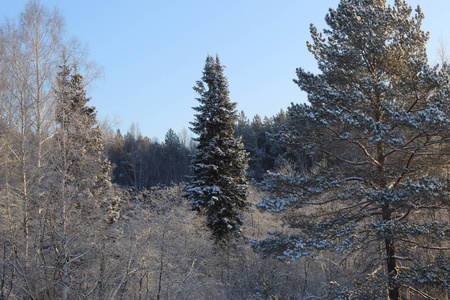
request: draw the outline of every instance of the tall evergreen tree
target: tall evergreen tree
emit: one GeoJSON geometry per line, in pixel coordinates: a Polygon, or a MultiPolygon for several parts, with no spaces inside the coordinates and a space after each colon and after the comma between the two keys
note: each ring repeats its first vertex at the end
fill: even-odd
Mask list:
{"type": "Polygon", "coordinates": [[[258,242],[255,247],[265,253],[276,253],[288,259],[312,256],[324,251],[336,251],[354,259],[355,265],[361,267],[353,273],[355,280],[348,282],[338,280],[332,297],[342,299],[399,299],[408,294],[427,299],[445,298],[448,293],[450,279],[449,240],[449,186],[448,177],[450,69],[447,65],[435,69],[428,66],[425,45],[429,35],[420,29],[424,17],[419,7],[412,17],[412,8],[403,1],[398,0],[391,6],[384,0],[341,0],[337,9],[330,9],[325,21],[330,28],[321,33],[311,25],[312,44],[307,45],[318,62],[321,73],[317,76],[298,68],[296,82],[303,91],[307,92],[310,105],[293,105],[288,111],[294,123],[283,139],[292,146],[301,147],[315,158],[317,166],[307,175],[294,172],[271,176],[267,180],[274,196],[261,202],[259,206],[272,211],[290,211],[286,219],[299,232],[288,236],[280,235],[258,242]]]}
{"type": "Polygon", "coordinates": [[[232,234],[237,233],[241,230],[242,221],[239,215],[241,210],[247,207],[247,182],[245,177],[247,166],[247,154],[244,150],[240,138],[233,137],[237,119],[236,103],[230,102],[227,80],[223,73],[224,67],[220,64],[219,57],[214,58],[208,55],[204,69],[202,78],[193,89],[201,96],[196,99],[200,102],[199,106],[194,108],[198,113],[191,129],[198,136],[197,140],[198,144],[197,151],[193,156],[191,165],[192,175],[190,182],[185,188],[184,195],[188,200],[193,210],[206,215],[206,224],[211,230],[217,242],[226,241],[232,234]]]}
{"type": "Polygon", "coordinates": [[[103,137],[96,116],[96,112],[94,107],[87,105],[90,100],[86,94],[84,79],[82,75],[76,72],[69,66],[65,63],[58,74],[55,92],[57,104],[56,109],[56,120],[58,127],[55,137],[59,148],[63,151],[60,152],[62,159],[66,159],[70,165],[68,165],[73,180],[80,180],[85,186],[79,184],[75,185],[81,190],[97,198],[103,195],[105,191],[110,187],[111,175],[110,164],[103,154],[103,137]],[[83,176],[87,177],[82,179],[83,176]]]}
{"type": "Polygon", "coordinates": [[[113,207],[119,203],[113,201],[110,178],[110,163],[103,156],[102,135],[97,123],[95,108],[87,105],[89,99],[86,94],[83,78],[80,74],[74,72],[68,65],[64,64],[56,79],[55,95],[56,99],[56,119],[57,127],[54,136],[54,150],[48,156],[48,168],[43,176],[43,183],[46,193],[44,206],[40,208],[40,222],[45,224],[45,232],[40,239],[39,254],[43,262],[43,277],[48,281],[46,293],[49,298],[69,299],[88,292],[94,280],[90,271],[92,266],[85,263],[89,258],[95,260],[93,256],[96,244],[103,241],[102,231],[106,226],[104,221],[113,222],[117,216],[113,207]]]}

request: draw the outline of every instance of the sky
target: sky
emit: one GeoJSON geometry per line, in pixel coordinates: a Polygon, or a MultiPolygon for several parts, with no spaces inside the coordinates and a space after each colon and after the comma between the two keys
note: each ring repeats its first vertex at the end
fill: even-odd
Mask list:
{"type": "MultiPolygon", "coordinates": [[[[306,96],[293,82],[297,66],[316,73],[316,64],[312,55],[307,51],[306,42],[310,40],[309,26],[312,22],[320,29],[325,28],[324,18],[330,8],[336,8],[340,0],[319,0],[313,1],[295,0],[81,0],[41,0],[41,4],[50,8],[57,7],[65,18],[67,37],[74,37],[89,47],[89,57],[103,68],[103,76],[92,84],[88,91],[92,105],[96,107],[100,120],[109,120],[125,134],[134,122],[143,135],[162,142],[166,133],[171,127],[177,134],[188,128],[194,119],[193,107],[198,105],[197,95],[192,88],[201,77],[207,55],[219,55],[222,64],[226,66],[225,75],[228,79],[231,101],[238,103],[237,110],[243,110],[250,121],[256,114],[270,117],[287,108],[292,103],[306,102],[306,96]]],[[[442,43],[450,50],[450,0],[407,0],[415,8],[419,3],[426,17],[422,29],[430,32],[431,36],[428,46],[428,55],[431,63],[437,62],[436,53],[442,43]]],[[[26,0],[0,0],[2,18],[16,19],[25,6],[26,0]]]]}

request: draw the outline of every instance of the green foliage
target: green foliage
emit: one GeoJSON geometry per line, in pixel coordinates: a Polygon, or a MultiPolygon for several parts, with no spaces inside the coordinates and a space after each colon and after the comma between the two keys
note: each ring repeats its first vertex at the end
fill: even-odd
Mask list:
{"type": "Polygon", "coordinates": [[[197,82],[195,89],[201,96],[197,99],[201,104],[194,108],[198,113],[191,129],[197,136],[198,145],[191,164],[192,176],[190,182],[186,187],[184,195],[188,200],[193,210],[206,214],[206,225],[211,229],[216,241],[224,241],[232,234],[239,232],[242,224],[239,212],[247,206],[247,182],[245,177],[247,166],[247,155],[240,140],[233,137],[237,119],[237,114],[235,110],[236,103],[230,102],[229,97],[228,84],[218,57],[214,58],[208,55],[204,69],[202,80],[197,82]]]}
{"type": "Polygon", "coordinates": [[[177,134],[170,128],[163,143],[153,141],[137,132],[131,128],[124,137],[119,131],[111,142],[106,148],[106,152],[111,162],[114,166],[113,171],[113,181],[123,187],[132,187],[137,191],[150,188],[161,184],[166,185],[173,183],[178,183],[184,181],[189,173],[189,159],[190,151],[182,144],[177,134]]]}
{"type": "Polygon", "coordinates": [[[348,293],[350,299],[376,298],[388,294],[390,299],[399,299],[404,293],[417,293],[421,295],[444,295],[447,288],[444,275],[446,263],[435,264],[434,259],[448,252],[448,211],[450,204],[448,196],[448,148],[450,120],[449,115],[450,69],[447,65],[433,68],[428,66],[425,50],[428,35],[420,29],[423,17],[419,8],[412,17],[412,8],[402,1],[396,1],[393,6],[386,5],[386,1],[368,1],[342,0],[336,10],[331,9],[326,18],[329,28],[320,33],[311,25],[312,43],[307,46],[315,57],[321,72],[318,76],[298,68],[296,84],[307,93],[310,104],[292,105],[288,112],[291,121],[288,128],[278,136],[289,147],[299,147],[308,153],[316,164],[305,173],[297,169],[283,174],[268,174],[266,186],[273,194],[259,204],[261,208],[276,212],[285,212],[284,220],[298,233],[287,235],[279,234],[255,244],[256,249],[267,254],[274,250],[276,255],[285,259],[317,256],[321,252],[333,252],[357,259],[366,256],[367,260],[353,281],[340,283],[348,293]],[[435,267],[441,269],[432,273],[441,275],[431,283],[412,273],[435,267]]]}
{"type": "Polygon", "coordinates": [[[294,151],[290,151],[283,145],[277,142],[279,134],[289,121],[288,117],[284,111],[281,109],[279,113],[272,117],[266,117],[263,119],[257,114],[252,120],[248,120],[243,111],[239,114],[239,116],[235,132],[235,137],[242,137],[242,141],[245,149],[249,154],[249,168],[247,172],[248,177],[258,182],[262,180],[266,171],[272,171],[279,166],[278,161],[285,159],[307,169],[309,164],[309,159],[305,156],[303,152],[294,151]]]}

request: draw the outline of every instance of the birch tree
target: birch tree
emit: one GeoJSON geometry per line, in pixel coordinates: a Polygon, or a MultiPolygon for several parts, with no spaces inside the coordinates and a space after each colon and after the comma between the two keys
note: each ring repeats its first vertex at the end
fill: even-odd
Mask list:
{"type": "Polygon", "coordinates": [[[46,8],[35,1],[29,1],[17,20],[8,20],[3,23],[0,30],[1,51],[0,62],[2,79],[0,104],[2,121],[8,137],[4,142],[3,149],[8,150],[5,154],[5,188],[8,216],[9,229],[4,235],[2,241],[11,246],[15,255],[12,262],[17,272],[15,288],[22,289],[27,296],[35,297],[40,285],[34,280],[37,275],[34,257],[34,241],[39,234],[40,224],[36,222],[39,211],[37,207],[42,195],[40,184],[42,177],[43,158],[49,146],[50,131],[53,125],[53,101],[51,95],[51,83],[54,76],[63,42],[64,21],[62,17],[56,9],[52,11],[46,8]]]}

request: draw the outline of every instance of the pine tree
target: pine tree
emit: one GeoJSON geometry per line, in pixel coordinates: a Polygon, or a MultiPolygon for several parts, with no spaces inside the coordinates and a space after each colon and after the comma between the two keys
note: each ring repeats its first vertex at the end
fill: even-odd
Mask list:
{"type": "Polygon", "coordinates": [[[343,299],[399,299],[408,294],[429,299],[444,298],[448,292],[450,279],[449,241],[450,233],[448,211],[450,207],[448,177],[450,68],[446,65],[432,68],[428,65],[425,45],[429,35],[420,29],[424,17],[419,7],[412,17],[412,8],[403,1],[395,1],[394,6],[386,5],[386,0],[341,0],[337,9],[331,9],[325,18],[329,28],[320,33],[311,25],[312,44],[307,45],[315,57],[321,72],[318,76],[298,68],[296,84],[307,93],[310,104],[292,105],[288,111],[292,120],[291,129],[284,133],[284,141],[290,145],[304,149],[314,158],[315,165],[306,176],[297,171],[286,174],[274,174],[267,178],[267,186],[274,196],[261,202],[260,207],[276,212],[289,211],[286,217],[291,226],[298,229],[298,234],[275,236],[255,244],[256,249],[267,254],[277,254],[288,259],[314,256],[325,251],[333,251],[354,259],[353,281],[337,280],[332,297],[343,299]]]}
{"type": "Polygon", "coordinates": [[[193,156],[191,166],[192,176],[190,182],[185,188],[184,195],[188,200],[193,210],[206,215],[206,224],[211,230],[217,242],[225,241],[233,234],[240,232],[242,223],[239,211],[247,207],[247,182],[245,177],[247,166],[247,154],[244,150],[240,138],[233,137],[237,119],[236,103],[230,102],[227,80],[223,73],[224,68],[220,63],[219,58],[208,56],[204,68],[202,80],[197,82],[194,90],[201,96],[197,99],[201,104],[194,108],[198,113],[191,129],[199,137],[195,140],[198,142],[197,151],[193,156]]]}

